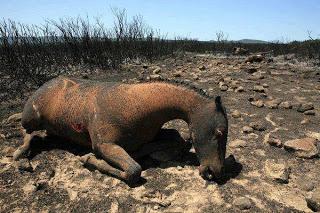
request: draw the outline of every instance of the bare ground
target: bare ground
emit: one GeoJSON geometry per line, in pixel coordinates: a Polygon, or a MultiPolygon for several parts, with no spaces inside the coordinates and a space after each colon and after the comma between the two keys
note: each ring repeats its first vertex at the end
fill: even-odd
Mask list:
{"type": "MultiPolygon", "coordinates": [[[[81,148],[49,139],[44,141],[38,140],[30,157],[31,167],[28,168],[28,160],[13,164],[11,158],[13,152],[21,143],[21,126],[19,120],[7,122],[8,116],[21,111],[24,102],[20,100],[2,104],[0,116],[1,120],[0,159],[0,212],[27,212],[31,211],[68,212],[186,212],[238,212],[240,208],[251,212],[311,212],[305,199],[311,196],[320,185],[318,178],[320,173],[319,158],[306,159],[297,157],[295,153],[286,151],[282,146],[288,140],[308,137],[319,137],[320,111],[320,69],[305,62],[299,62],[295,59],[288,60],[278,57],[269,63],[245,64],[243,58],[231,57],[227,58],[208,55],[187,55],[176,59],[166,59],[149,65],[131,64],[122,67],[120,72],[113,71],[103,75],[98,71],[89,75],[90,79],[137,82],[141,76],[155,78],[161,77],[179,79],[192,83],[205,90],[212,96],[221,95],[229,116],[229,137],[227,177],[223,184],[209,183],[203,180],[198,174],[196,156],[191,152],[184,156],[178,156],[174,159],[158,161],[150,157],[139,159],[144,168],[141,183],[131,187],[118,180],[83,166],[78,158],[89,151],[81,148]],[[270,100],[279,100],[283,102],[289,101],[293,109],[283,109],[278,106],[271,108],[264,106],[260,108],[249,103],[260,99],[265,104],[270,100]],[[273,173],[283,173],[280,181],[267,172],[270,161],[285,168],[273,173]],[[307,115],[297,111],[300,103],[313,103],[315,115],[307,115]],[[243,126],[249,126],[253,122],[257,122],[262,128],[251,129],[248,134],[243,132],[243,126]],[[276,138],[279,147],[272,146],[267,142],[276,138]],[[256,85],[262,86],[265,91],[259,92],[253,90],[256,85]],[[222,86],[226,86],[227,91],[221,91],[222,86]],[[244,91],[238,92],[240,85],[244,91]]],[[[178,129],[184,138],[188,139],[188,127],[183,121],[172,121],[165,126],[178,129]]]]}

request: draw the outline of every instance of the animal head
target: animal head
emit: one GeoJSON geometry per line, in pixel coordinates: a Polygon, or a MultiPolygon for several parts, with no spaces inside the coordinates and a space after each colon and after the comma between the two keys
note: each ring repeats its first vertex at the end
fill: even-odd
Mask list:
{"type": "Polygon", "coordinates": [[[221,97],[219,96],[215,98],[215,102],[207,104],[196,111],[191,119],[191,128],[192,134],[191,134],[194,147],[198,158],[200,162],[199,171],[200,175],[204,178],[208,180],[219,179],[223,176],[224,172],[224,163],[226,151],[227,138],[228,132],[228,122],[227,118],[226,111],[221,102],[221,97]]]}

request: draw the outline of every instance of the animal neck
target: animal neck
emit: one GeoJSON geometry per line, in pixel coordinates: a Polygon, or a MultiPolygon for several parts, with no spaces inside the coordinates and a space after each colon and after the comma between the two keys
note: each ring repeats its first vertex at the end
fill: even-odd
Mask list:
{"type": "Polygon", "coordinates": [[[210,102],[207,98],[190,89],[170,84],[162,83],[151,83],[148,88],[144,88],[144,94],[147,96],[150,109],[152,114],[154,113],[159,114],[163,123],[175,119],[181,119],[190,124],[194,112],[201,108],[210,102]]]}

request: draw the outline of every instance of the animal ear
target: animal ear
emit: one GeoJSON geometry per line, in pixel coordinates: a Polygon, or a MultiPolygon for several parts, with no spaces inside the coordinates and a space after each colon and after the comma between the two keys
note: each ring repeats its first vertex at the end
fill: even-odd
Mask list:
{"type": "Polygon", "coordinates": [[[222,97],[218,96],[215,98],[215,102],[217,110],[218,110],[222,109],[222,105],[221,98],[222,97]]]}

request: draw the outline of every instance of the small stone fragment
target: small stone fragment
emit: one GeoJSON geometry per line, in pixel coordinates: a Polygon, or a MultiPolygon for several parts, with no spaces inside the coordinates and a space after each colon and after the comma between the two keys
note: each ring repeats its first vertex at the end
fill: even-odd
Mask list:
{"type": "Polygon", "coordinates": [[[282,101],[279,105],[279,108],[288,109],[292,109],[292,107],[293,107],[291,103],[287,101],[283,102],[282,101]]]}
{"type": "Polygon", "coordinates": [[[160,80],[161,78],[162,77],[158,74],[152,74],[154,75],[150,75],[150,79],[153,80],[160,80]]]}
{"type": "Polygon", "coordinates": [[[203,65],[199,67],[199,70],[203,71],[204,70],[207,68],[203,65]]]}
{"type": "Polygon", "coordinates": [[[221,87],[220,85],[220,90],[223,91],[227,91],[228,90],[228,86],[224,85],[222,85],[221,87]]]}
{"type": "Polygon", "coordinates": [[[314,105],[311,103],[302,103],[304,104],[300,104],[300,105],[297,110],[297,111],[302,113],[309,110],[313,110],[314,109],[314,105]]]}
{"type": "Polygon", "coordinates": [[[249,125],[250,127],[257,131],[265,131],[266,129],[265,125],[259,122],[251,122],[249,125]]]}
{"type": "Polygon", "coordinates": [[[271,178],[277,182],[282,183],[288,183],[289,181],[289,175],[291,170],[282,159],[278,162],[274,162],[276,161],[269,159],[267,160],[266,161],[264,167],[265,174],[270,178],[271,178]]]}
{"type": "Polygon", "coordinates": [[[314,211],[318,212],[319,210],[320,212],[320,188],[317,188],[312,194],[310,198],[306,198],[307,203],[308,207],[314,211]]]}
{"type": "Polygon", "coordinates": [[[234,110],[231,115],[232,117],[236,118],[240,118],[241,117],[241,113],[237,110],[234,110]]]}
{"type": "Polygon", "coordinates": [[[22,171],[26,171],[31,172],[33,171],[32,165],[31,167],[30,161],[26,158],[22,158],[24,159],[20,159],[17,163],[17,166],[18,170],[22,171]]]}
{"type": "Polygon", "coordinates": [[[273,99],[275,100],[270,100],[265,102],[265,106],[268,108],[273,109],[277,109],[279,105],[281,102],[281,100],[277,99],[273,99]]]}
{"type": "Polygon", "coordinates": [[[233,205],[237,207],[241,210],[246,210],[251,208],[252,207],[252,203],[250,199],[245,197],[241,197],[234,199],[233,204],[233,205]]]}
{"type": "Polygon", "coordinates": [[[314,188],[314,183],[309,179],[304,176],[303,176],[299,178],[298,178],[296,183],[297,185],[300,189],[308,192],[313,190],[314,188]]]}
{"type": "Polygon", "coordinates": [[[240,147],[242,148],[247,146],[247,142],[243,140],[237,139],[232,141],[231,141],[229,145],[229,147],[234,148],[240,148],[240,147]]]}
{"type": "Polygon", "coordinates": [[[317,147],[317,140],[313,138],[303,138],[299,139],[296,139],[287,141],[284,143],[284,147],[287,151],[291,151],[295,153],[296,155],[297,156],[303,158],[309,158],[318,157],[319,153],[319,151],[317,147]]]}
{"type": "Polygon", "coordinates": [[[252,105],[257,107],[260,108],[264,106],[264,102],[261,100],[256,100],[258,101],[254,101],[250,102],[252,105]]]}
{"type": "Polygon", "coordinates": [[[244,126],[242,130],[244,133],[248,134],[253,132],[254,131],[252,127],[248,126],[244,126]]]}
{"type": "Polygon", "coordinates": [[[157,67],[153,70],[153,74],[159,74],[161,72],[161,68],[159,67],[157,67]]]}
{"type": "Polygon", "coordinates": [[[269,140],[267,142],[269,145],[277,147],[282,147],[282,143],[280,139],[276,138],[269,138],[269,140]]]}
{"type": "Polygon", "coordinates": [[[235,92],[243,92],[244,90],[245,89],[241,86],[237,87],[239,88],[236,88],[235,92]]]}
{"type": "Polygon", "coordinates": [[[178,71],[178,72],[173,73],[173,76],[176,77],[181,77],[181,75],[182,77],[181,72],[178,71]]]}
{"type": "Polygon", "coordinates": [[[255,85],[253,89],[253,91],[262,93],[266,93],[264,92],[266,91],[264,87],[259,85],[255,85]]]}
{"type": "Polygon", "coordinates": [[[314,116],[315,115],[315,111],[313,110],[308,110],[303,113],[306,115],[310,115],[314,116]]]}

